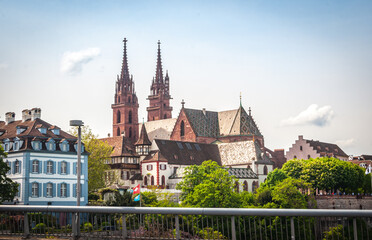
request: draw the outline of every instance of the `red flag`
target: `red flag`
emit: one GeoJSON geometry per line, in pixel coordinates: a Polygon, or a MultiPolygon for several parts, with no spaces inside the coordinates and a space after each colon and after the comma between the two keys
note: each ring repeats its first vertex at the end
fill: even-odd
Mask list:
{"type": "Polygon", "coordinates": [[[133,188],[133,194],[139,194],[140,192],[140,184],[137,185],[137,186],[133,188]]]}

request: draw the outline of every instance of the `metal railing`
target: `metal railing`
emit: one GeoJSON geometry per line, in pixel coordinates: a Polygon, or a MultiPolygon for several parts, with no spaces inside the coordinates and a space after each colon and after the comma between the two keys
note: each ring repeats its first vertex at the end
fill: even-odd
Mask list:
{"type": "Polygon", "coordinates": [[[303,239],[307,240],[318,239],[372,239],[372,210],[331,210],[309,209],[269,209],[253,208],[247,209],[213,208],[181,208],[117,207],[93,207],[83,206],[79,207],[59,206],[36,206],[0,205],[0,235],[25,237],[29,237],[85,239],[220,239],[242,240],[247,239],[261,240],[272,239],[285,240],[303,239]]]}

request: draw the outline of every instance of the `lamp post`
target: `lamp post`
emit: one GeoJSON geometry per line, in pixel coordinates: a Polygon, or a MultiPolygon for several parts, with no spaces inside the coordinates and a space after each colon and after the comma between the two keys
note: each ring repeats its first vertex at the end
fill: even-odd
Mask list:
{"type": "Polygon", "coordinates": [[[77,126],[78,128],[78,137],[77,156],[77,187],[76,192],[77,202],[77,206],[80,206],[81,188],[80,184],[81,172],[81,126],[84,126],[84,123],[80,120],[70,120],[70,126],[77,126]]]}
{"type": "MultiPolygon", "coordinates": [[[[77,206],[80,206],[81,190],[80,180],[81,176],[81,127],[85,125],[84,124],[81,120],[70,120],[70,126],[73,126],[78,127],[78,137],[77,156],[77,187],[76,192],[77,202],[77,206]]],[[[77,212],[76,216],[75,221],[73,232],[74,238],[78,238],[80,234],[80,230],[79,228],[80,222],[79,215],[77,212]]]]}

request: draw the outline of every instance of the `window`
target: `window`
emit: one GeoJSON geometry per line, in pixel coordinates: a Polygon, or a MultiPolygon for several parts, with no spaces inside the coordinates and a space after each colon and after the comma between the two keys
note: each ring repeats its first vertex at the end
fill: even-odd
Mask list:
{"type": "Polygon", "coordinates": [[[164,174],[161,178],[161,185],[164,186],[165,186],[165,178],[164,174]]]}
{"type": "Polygon", "coordinates": [[[235,189],[238,194],[239,192],[239,183],[237,180],[235,183],[235,189]]]}
{"type": "Polygon", "coordinates": [[[182,143],[181,142],[177,142],[177,147],[178,145],[179,149],[184,149],[182,143]]]}
{"type": "Polygon", "coordinates": [[[47,130],[46,128],[41,127],[37,129],[39,130],[39,132],[43,134],[46,134],[47,130]]]}
{"type": "Polygon", "coordinates": [[[32,197],[39,197],[39,184],[37,183],[32,183],[32,197]]]}
{"type": "Polygon", "coordinates": [[[185,144],[187,148],[187,149],[192,150],[191,144],[189,143],[185,143],[185,144]]]}
{"type": "Polygon", "coordinates": [[[67,174],[67,162],[61,162],[61,174],[67,174]]]}
{"type": "Polygon", "coordinates": [[[128,123],[130,123],[131,125],[132,121],[132,111],[129,111],[128,118],[128,123]]]}
{"type": "Polygon", "coordinates": [[[55,128],[51,130],[53,134],[58,135],[60,135],[60,129],[56,128],[55,128]]]}
{"type": "Polygon", "coordinates": [[[258,181],[254,181],[252,185],[252,192],[255,193],[255,192],[258,187],[258,181]]]}
{"type": "Polygon", "coordinates": [[[54,139],[53,141],[52,139],[48,141],[46,145],[48,150],[51,151],[55,151],[55,144],[54,139]]]}
{"type": "Polygon", "coordinates": [[[195,148],[199,151],[201,151],[201,149],[199,145],[198,144],[194,144],[195,148]]]}
{"type": "Polygon", "coordinates": [[[69,146],[67,141],[63,141],[60,145],[60,147],[61,151],[65,152],[69,151],[69,146]]]}
{"type": "Polygon", "coordinates": [[[151,176],[151,184],[152,186],[155,185],[154,182],[154,176],[151,176]]]}
{"type": "Polygon", "coordinates": [[[144,178],[144,185],[147,186],[148,180],[146,175],[144,178]]]}
{"type": "Polygon", "coordinates": [[[9,171],[8,170],[7,174],[11,174],[11,163],[8,161],[6,161],[7,167],[8,165],[9,171]]]}
{"type": "Polygon", "coordinates": [[[266,175],[268,174],[268,170],[266,165],[265,165],[263,170],[263,174],[266,175]]]}
{"type": "Polygon", "coordinates": [[[126,180],[129,180],[130,178],[130,172],[128,170],[126,173],[126,180]]]}
{"type": "Polygon", "coordinates": [[[164,119],[168,118],[167,117],[166,113],[165,115],[164,113],[164,119]]]}
{"type": "Polygon", "coordinates": [[[129,95],[128,99],[128,103],[132,102],[131,101],[131,97],[129,95]]]}
{"type": "Polygon", "coordinates": [[[19,182],[18,185],[17,192],[15,196],[18,197],[20,197],[21,189],[21,185],[19,182]]]}
{"type": "Polygon", "coordinates": [[[166,164],[160,164],[160,170],[166,170],[166,166],[167,168],[166,164]]]}
{"type": "Polygon", "coordinates": [[[117,131],[116,135],[117,134],[116,136],[120,136],[120,128],[118,126],[117,131]]]}
{"type": "Polygon", "coordinates": [[[14,143],[13,149],[14,151],[18,151],[19,149],[19,143],[20,142],[16,141],[14,143]]]}
{"type": "Polygon", "coordinates": [[[53,184],[51,183],[47,183],[46,192],[46,196],[49,197],[53,197],[53,184]]]}
{"type": "Polygon", "coordinates": [[[243,189],[244,191],[248,191],[248,185],[247,181],[244,181],[243,185],[243,189]]]}
{"type": "Polygon", "coordinates": [[[119,110],[117,112],[117,121],[115,122],[120,123],[121,121],[121,114],[119,110]]]}
{"type": "Polygon", "coordinates": [[[39,161],[37,160],[33,160],[32,165],[32,173],[39,173],[39,161]]]}
{"type": "Polygon", "coordinates": [[[47,164],[47,169],[46,173],[49,174],[53,174],[53,162],[52,161],[48,161],[47,164]]]}
{"type": "Polygon", "coordinates": [[[150,165],[147,165],[147,170],[150,171],[154,168],[153,167],[150,163],[150,165]]]}
{"type": "Polygon", "coordinates": [[[32,141],[32,146],[34,150],[41,150],[41,142],[39,141],[32,141]]]}
{"type": "Polygon", "coordinates": [[[174,173],[176,173],[178,168],[179,167],[174,167],[174,173]]]}
{"type": "Polygon", "coordinates": [[[17,160],[15,162],[15,168],[14,172],[15,174],[20,173],[20,162],[21,161],[17,160]]]}
{"type": "Polygon", "coordinates": [[[310,155],[307,156],[309,160],[311,157],[310,155]]]}
{"type": "Polygon", "coordinates": [[[185,125],[183,120],[182,122],[181,120],[180,129],[180,135],[181,137],[185,135],[185,126],[183,125],[185,125]]]}
{"type": "Polygon", "coordinates": [[[301,147],[300,145],[300,151],[304,150],[303,149],[302,145],[301,147]]]}
{"type": "Polygon", "coordinates": [[[132,128],[130,126],[129,131],[129,138],[133,137],[132,136],[132,128]]]}
{"type": "Polygon", "coordinates": [[[61,197],[67,197],[67,184],[66,183],[62,183],[61,185],[60,194],[61,197]]]}

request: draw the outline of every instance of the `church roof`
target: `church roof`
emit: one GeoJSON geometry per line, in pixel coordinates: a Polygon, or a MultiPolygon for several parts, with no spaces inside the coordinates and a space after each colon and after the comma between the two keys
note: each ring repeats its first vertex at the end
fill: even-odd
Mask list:
{"type": "Polygon", "coordinates": [[[123,136],[114,136],[116,137],[112,137],[100,139],[100,140],[105,142],[111,146],[113,147],[113,152],[111,153],[111,157],[118,156],[138,156],[135,150],[135,148],[132,142],[127,137],[123,136]]]}
{"type": "Polygon", "coordinates": [[[216,138],[219,137],[237,135],[251,135],[262,136],[252,116],[247,114],[243,107],[233,110],[218,112],[209,111],[184,108],[184,111],[194,131],[197,136],[212,137],[216,138]]]}
{"type": "Polygon", "coordinates": [[[169,164],[186,165],[201,165],[204,161],[208,160],[212,160],[216,162],[221,166],[221,161],[217,145],[213,144],[205,144],[201,143],[185,142],[166,140],[162,140],[154,139],[157,145],[160,153],[165,159],[167,159],[169,164]]]}
{"type": "MultiPolygon", "coordinates": [[[[152,141],[155,139],[165,139],[169,140],[173,129],[177,120],[177,119],[173,118],[175,119],[165,119],[152,121],[146,122],[144,124],[145,125],[149,140],[152,141]]],[[[141,123],[139,127],[143,128],[142,127],[143,123],[142,125],[141,123]]]]}
{"type": "Polygon", "coordinates": [[[310,145],[316,152],[321,154],[322,153],[333,154],[331,155],[337,156],[348,157],[348,156],[338,145],[334,144],[317,141],[311,140],[306,140],[306,142],[310,144],[310,145]]]}
{"type": "Polygon", "coordinates": [[[151,141],[149,140],[147,132],[144,124],[142,124],[142,126],[140,136],[135,144],[136,145],[151,145],[151,141]]]}
{"type": "Polygon", "coordinates": [[[258,179],[258,177],[256,173],[255,174],[251,168],[227,168],[228,171],[230,176],[234,176],[239,179],[258,179]]]}
{"type": "Polygon", "coordinates": [[[217,144],[220,153],[221,159],[222,164],[226,166],[237,165],[251,164],[253,160],[257,162],[257,163],[262,164],[272,165],[273,163],[268,156],[264,154],[260,147],[258,143],[253,141],[240,141],[242,142],[224,143],[217,144]]]}

